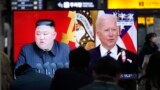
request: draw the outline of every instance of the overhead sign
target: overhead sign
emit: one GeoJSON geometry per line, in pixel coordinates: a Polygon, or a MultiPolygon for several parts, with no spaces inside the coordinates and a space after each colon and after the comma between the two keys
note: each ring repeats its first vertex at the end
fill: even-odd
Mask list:
{"type": "Polygon", "coordinates": [[[53,1],[55,6],[54,5],[54,9],[98,9],[98,1],[96,0],[57,0],[53,1]]]}
{"type": "Polygon", "coordinates": [[[12,10],[39,10],[43,9],[43,0],[12,0],[11,4],[12,8],[11,6],[12,10]]]}

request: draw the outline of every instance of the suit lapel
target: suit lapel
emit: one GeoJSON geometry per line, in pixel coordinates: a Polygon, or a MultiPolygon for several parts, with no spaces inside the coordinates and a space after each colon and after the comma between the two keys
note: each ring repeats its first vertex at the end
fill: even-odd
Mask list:
{"type": "Polygon", "coordinates": [[[118,50],[117,54],[121,52],[122,51],[122,47],[121,49],[117,44],[118,50]]]}
{"type": "Polygon", "coordinates": [[[100,44],[97,48],[96,46],[95,53],[95,58],[94,56],[95,60],[97,60],[101,58],[100,49],[100,44]]]}

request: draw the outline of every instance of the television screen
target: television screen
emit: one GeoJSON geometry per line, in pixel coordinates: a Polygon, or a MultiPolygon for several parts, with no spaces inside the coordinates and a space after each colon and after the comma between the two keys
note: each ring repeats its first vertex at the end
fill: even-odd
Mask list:
{"type": "MultiPolygon", "coordinates": [[[[104,14],[112,14],[117,16],[118,17],[118,21],[117,23],[120,27],[119,31],[120,33],[117,43],[120,47],[125,49],[133,53],[137,54],[137,26],[136,15],[134,12],[121,10],[122,11],[114,10],[44,10],[40,11],[14,11],[13,14],[13,32],[14,42],[13,47],[14,45],[14,62],[16,63],[21,47],[27,44],[34,42],[34,36],[36,25],[36,21],[40,19],[49,19],[54,20],[55,24],[55,29],[57,33],[57,35],[56,40],[62,42],[63,42],[69,45],[71,49],[73,49],[80,46],[85,47],[85,49],[89,50],[99,46],[100,42],[96,34],[96,26],[95,28],[97,18],[101,15],[104,14]]],[[[120,76],[125,79],[131,78],[135,79],[136,76],[137,78],[137,72],[132,72],[134,73],[124,73],[120,76]]],[[[126,63],[132,63],[133,61],[134,60],[128,59],[126,59],[126,63]]],[[[121,58],[122,54],[121,56],[118,56],[121,58]]]]}

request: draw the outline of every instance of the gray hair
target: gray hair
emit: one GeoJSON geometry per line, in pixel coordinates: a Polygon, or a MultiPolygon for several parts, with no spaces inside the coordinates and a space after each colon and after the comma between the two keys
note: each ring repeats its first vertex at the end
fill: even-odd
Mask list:
{"type": "Polygon", "coordinates": [[[117,16],[115,16],[111,14],[103,14],[99,16],[96,21],[96,30],[98,30],[100,28],[102,21],[107,20],[114,20],[115,21],[117,26],[118,26],[117,23],[117,18],[118,20],[117,16]]]}

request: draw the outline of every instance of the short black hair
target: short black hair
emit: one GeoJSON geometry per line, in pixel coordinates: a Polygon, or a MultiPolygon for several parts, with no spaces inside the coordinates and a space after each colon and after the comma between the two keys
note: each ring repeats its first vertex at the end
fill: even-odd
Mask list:
{"type": "Polygon", "coordinates": [[[41,19],[36,22],[36,27],[39,26],[44,25],[48,26],[52,26],[55,27],[55,25],[54,20],[48,19],[41,19]]]}
{"type": "Polygon", "coordinates": [[[19,76],[25,71],[32,68],[31,66],[27,64],[22,64],[24,65],[20,65],[15,71],[15,75],[18,76],[19,76]]]}
{"type": "Polygon", "coordinates": [[[69,62],[70,69],[71,68],[73,67],[74,68],[82,68],[89,67],[89,63],[90,57],[89,52],[84,49],[83,47],[78,47],[80,48],[77,48],[71,51],[69,55],[70,64],[69,62]]]}
{"type": "Polygon", "coordinates": [[[118,73],[119,75],[121,71],[120,66],[120,65],[114,58],[106,56],[101,58],[96,62],[96,64],[94,70],[97,75],[102,75],[100,74],[107,75],[115,77],[118,73]]]}
{"type": "Polygon", "coordinates": [[[151,38],[157,36],[157,34],[152,32],[153,33],[148,33],[145,38],[145,40],[146,42],[150,42],[151,38]]]}

